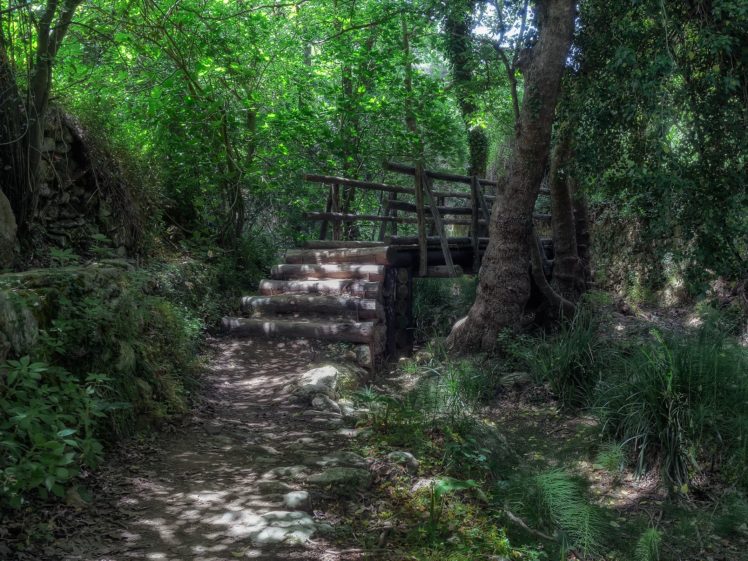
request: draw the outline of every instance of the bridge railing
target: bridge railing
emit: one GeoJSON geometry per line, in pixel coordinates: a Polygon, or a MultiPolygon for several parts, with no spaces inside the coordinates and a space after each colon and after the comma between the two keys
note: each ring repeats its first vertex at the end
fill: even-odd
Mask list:
{"type": "MultiPolygon", "coordinates": [[[[474,271],[478,270],[487,235],[491,208],[499,188],[499,182],[477,177],[428,170],[419,165],[412,166],[398,163],[386,163],[385,170],[413,177],[413,187],[316,174],[305,174],[306,181],[326,184],[329,188],[324,212],[306,212],[307,219],[320,221],[320,239],[325,241],[332,225],[332,240],[342,240],[342,224],[360,221],[380,222],[379,240],[384,242],[389,227],[391,237],[397,237],[397,224],[416,224],[419,259],[419,274],[423,276],[426,272],[429,237],[438,239],[449,276],[456,276],[458,271],[453,262],[445,226],[469,226],[474,271]],[[388,194],[378,214],[357,214],[345,211],[350,208],[355,188],[388,194]],[[471,190],[439,189],[434,188],[434,181],[468,185],[471,190]],[[467,205],[447,205],[449,199],[466,202],[467,205]],[[398,195],[411,196],[415,202],[399,200],[398,195]],[[346,201],[342,200],[341,187],[348,187],[346,201]]],[[[546,220],[550,215],[536,215],[535,219],[546,220]]]]}

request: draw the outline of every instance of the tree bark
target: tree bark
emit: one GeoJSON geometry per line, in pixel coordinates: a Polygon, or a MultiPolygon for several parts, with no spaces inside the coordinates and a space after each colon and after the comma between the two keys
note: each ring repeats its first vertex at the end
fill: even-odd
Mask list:
{"type": "Polygon", "coordinates": [[[455,325],[448,339],[449,345],[456,350],[463,351],[478,349],[491,350],[501,329],[520,324],[524,306],[530,293],[529,261],[533,210],[548,159],[551,133],[563,70],[573,34],[575,4],[574,0],[548,0],[537,5],[539,37],[524,71],[524,94],[513,152],[504,189],[499,195],[492,211],[489,243],[483,259],[476,299],[468,315],[455,325]]]}
{"type": "Polygon", "coordinates": [[[585,289],[585,284],[577,249],[576,230],[571,190],[572,179],[569,173],[568,166],[572,153],[572,131],[568,126],[562,125],[550,168],[551,213],[554,244],[554,251],[553,282],[556,286],[561,296],[573,302],[577,301],[585,289]]]}

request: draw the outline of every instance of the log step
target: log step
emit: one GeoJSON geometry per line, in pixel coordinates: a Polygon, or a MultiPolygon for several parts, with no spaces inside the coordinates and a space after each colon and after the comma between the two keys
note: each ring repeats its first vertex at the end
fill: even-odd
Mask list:
{"type": "Polygon", "coordinates": [[[323,249],[295,249],[287,250],[285,258],[288,264],[359,263],[363,264],[392,265],[393,250],[387,246],[380,247],[363,248],[323,249]]]}
{"type": "Polygon", "coordinates": [[[384,315],[382,307],[376,300],[372,299],[349,298],[340,296],[316,296],[301,294],[295,295],[259,296],[251,296],[243,297],[241,301],[242,309],[245,313],[259,313],[316,314],[345,315],[360,319],[382,319],[384,315]]]}
{"type": "MultiPolygon", "coordinates": [[[[389,236],[385,239],[390,245],[397,246],[405,246],[416,245],[419,243],[418,236],[389,236]]],[[[452,247],[470,247],[472,244],[472,239],[469,237],[447,237],[448,244],[452,247]]],[[[427,236],[427,242],[428,246],[436,246],[440,247],[441,241],[439,236],[427,236]]],[[[479,243],[481,247],[485,247],[489,241],[487,237],[479,237],[479,243]]]]}
{"type": "Polygon", "coordinates": [[[331,280],[261,280],[258,292],[264,296],[270,296],[284,294],[310,294],[333,295],[348,295],[361,298],[372,298],[376,299],[379,293],[380,283],[360,280],[344,280],[335,279],[331,280]]]}
{"type": "Polygon", "coordinates": [[[362,279],[372,281],[380,281],[384,279],[384,266],[378,265],[336,264],[316,264],[312,265],[298,264],[281,264],[273,267],[271,271],[271,277],[276,280],[297,279],[362,279]]]}
{"type": "Polygon", "coordinates": [[[320,339],[334,341],[343,341],[361,343],[368,343],[373,341],[376,335],[376,327],[374,322],[332,322],[277,319],[254,319],[226,317],[222,319],[223,329],[234,336],[249,337],[257,336],[274,337],[286,337],[320,339]]]}
{"type": "Polygon", "coordinates": [[[376,241],[362,241],[326,240],[307,240],[302,243],[302,247],[306,249],[350,249],[365,248],[382,247],[386,245],[384,242],[376,241]]]}

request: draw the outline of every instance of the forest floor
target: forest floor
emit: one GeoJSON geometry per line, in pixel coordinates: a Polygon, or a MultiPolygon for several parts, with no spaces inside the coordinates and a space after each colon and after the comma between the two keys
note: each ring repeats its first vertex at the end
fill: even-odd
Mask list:
{"type": "MultiPolygon", "coordinates": [[[[417,432],[405,438],[391,431],[383,434],[373,425],[356,429],[339,415],[321,413],[293,398],[300,375],[319,364],[320,352],[306,341],[210,339],[198,406],[175,426],[120,448],[87,484],[94,494],[91,503],[71,501],[50,516],[58,521],[44,547],[18,561],[40,560],[49,561],[230,561],[235,559],[344,561],[360,559],[501,559],[503,533],[492,534],[507,523],[470,500],[452,503],[452,514],[445,513],[442,539],[428,543],[424,535],[429,508],[418,490],[444,474],[441,432],[417,432]],[[309,478],[332,468],[371,472],[373,485],[364,490],[354,482],[351,490],[310,485],[309,478]],[[415,452],[421,466],[412,471],[387,461],[387,455],[397,449],[415,452]]],[[[546,387],[527,383],[508,388],[480,411],[476,422],[499,429],[520,470],[534,472],[560,468],[585,481],[592,501],[605,513],[609,553],[601,559],[624,560],[621,554],[643,529],[655,523],[670,535],[662,559],[724,561],[748,559],[748,534],[720,535],[712,531],[710,510],[719,491],[704,484],[686,505],[670,504],[654,478],[638,478],[629,470],[614,472],[597,465],[601,429],[590,416],[565,414],[546,387]]],[[[417,385],[423,373],[399,367],[376,381],[382,392],[403,397],[417,385]]],[[[520,546],[538,547],[538,540],[509,525],[514,558],[541,559],[520,546]]],[[[645,329],[662,318],[615,315],[622,337],[645,329]]],[[[673,323],[689,321],[683,313],[673,323]]]]}
{"type": "Polygon", "coordinates": [[[99,471],[91,485],[95,495],[91,505],[67,506],[59,513],[57,537],[32,559],[76,561],[226,561],[242,558],[262,560],[311,559],[329,561],[356,558],[356,551],[340,552],[323,536],[333,530],[325,521],[324,506],[315,505],[321,493],[303,491],[303,482],[310,474],[323,472],[327,467],[361,463],[355,456],[340,454],[355,431],[343,428],[341,420],[312,412],[292,399],[291,391],[300,374],[308,370],[316,353],[305,340],[294,342],[217,339],[210,342],[210,356],[201,403],[179,426],[157,434],[149,442],[134,442],[122,450],[99,471]]]}

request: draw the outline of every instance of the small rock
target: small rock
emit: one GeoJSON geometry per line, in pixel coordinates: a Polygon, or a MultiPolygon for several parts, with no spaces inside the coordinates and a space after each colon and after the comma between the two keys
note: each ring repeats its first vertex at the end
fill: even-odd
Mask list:
{"type": "Polygon", "coordinates": [[[319,394],[314,397],[311,402],[312,406],[315,410],[321,411],[332,412],[337,414],[341,414],[341,409],[337,403],[336,403],[325,394],[319,394]]]}
{"type": "Polygon", "coordinates": [[[317,529],[313,519],[306,513],[298,511],[272,511],[261,516],[263,522],[267,524],[252,539],[253,543],[260,545],[266,545],[283,543],[296,545],[305,543],[314,533],[317,529]]]}
{"type": "Polygon", "coordinates": [[[420,478],[412,485],[411,490],[411,494],[414,494],[422,490],[422,489],[431,487],[437,481],[433,478],[420,478]]]}
{"type": "Polygon", "coordinates": [[[336,397],[338,385],[339,371],[333,365],[327,365],[321,367],[312,369],[302,374],[298,383],[299,384],[294,393],[298,398],[310,401],[317,395],[322,394],[332,399],[336,397]]]}
{"type": "Polygon", "coordinates": [[[371,484],[371,476],[369,471],[364,469],[345,467],[333,467],[321,473],[310,476],[307,481],[312,484],[328,487],[333,491],[339,494],[344,495],[366,488],[371,484]]]}
{"type": "Polygon", "coordinates": [[[355,360],[358,365],[366,368],[370,368],[373,366],[371,352],[369,345],[358,345],[355,349],[355,360]]]}
{"type": "Polygon", "coordinates": [[[292,491],[283,495],[283,506],[292,510],[301,510],[306,511],[311,508],[310,496],[308,492],[303,490],[299,491],[292,491]]]}
{"type": "Polygon", "coordinates": [[[410,473],[417,473],[419,468],[419,462],[412,453],[405,451],[393,451],[388,454],[387,457],[391,462],[405,467],[410,473]]]}
{"type": "Polygon", "coordinates": [[[335,531],[334,527],[327,523],[316,523],[316,533],[324,536],[328,536],[334,533],[335,531]]]}
{"type": "Polygon", "coordinates": [[[288,493],[292,491],[292,487],[286,483],[280,481],[272,480],[261,480],[257,482],[257,487],[261,494],[273,494],[288,493]]]}
{"type": "Polygon", "coordinates": [[[269,480],[283,478],[297,480],[302,480],[308,472],[307,468],[304,466],[295,465],[297,466],[282,466],[274,468],[263,474],[262,479],[269,480]]]}
{"type": "Polygon", "coordinates": [[[306,460],[309,464],[327,468],[336,467],[351,467],[363,469],[367,468],[368,464],[365,458],[355,453],[348,451],[342,451],[327,455],[326,455],[321,458],[306,460]]]}

